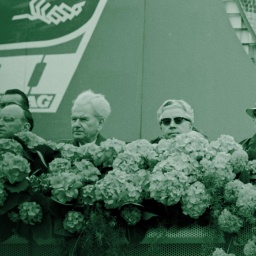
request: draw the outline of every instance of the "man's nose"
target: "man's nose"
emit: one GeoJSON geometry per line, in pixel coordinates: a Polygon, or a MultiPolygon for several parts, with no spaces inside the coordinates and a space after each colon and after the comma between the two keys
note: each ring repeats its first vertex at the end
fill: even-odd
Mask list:
{"type": "Polygon", "coordinates": [[[174,128],[175,127],[176,128],[177,127],[176,123],[172,120],[169,126],[169,128],[174,128]]]}
{"type": "Polygon", "coordinates": [[[76,120],[73,124],[73,126],[80,126],[81,125],[80,120],[79,118],[77,119],[76,120]]]}

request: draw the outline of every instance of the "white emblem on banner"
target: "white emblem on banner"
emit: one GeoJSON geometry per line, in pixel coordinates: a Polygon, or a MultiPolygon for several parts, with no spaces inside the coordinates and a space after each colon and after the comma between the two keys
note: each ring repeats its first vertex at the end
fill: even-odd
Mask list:
{"type": "Polygon", "coordinates": [[[46,0],[32,0],[29,5],[30,5],[30,14],[25,14],[17,15],[12,18],[13,20],[28,19],[32,21],[35,20],[40,20],[48,24],[55,23],[53,24],[57,25],[62,22],[64,22],[68,20],[72,20],[72,19],[80,14],[84,5],[85,5],[85,1],[75,4],[71,7],[64,3],[62,3],[58,6],[59,5],[55,5],[52,7],[50,3],[46,2],[46,0]],[[50,10],[48,9],[51,8],[50,10]]]}

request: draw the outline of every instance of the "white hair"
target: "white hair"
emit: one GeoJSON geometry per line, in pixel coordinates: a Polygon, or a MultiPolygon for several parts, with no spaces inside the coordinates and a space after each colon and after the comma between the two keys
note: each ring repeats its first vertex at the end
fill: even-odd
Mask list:
{"type": "Polygon", "coordinates": [[[109,102],[106,100],[104,95],[102,94],[97,94],[95,93],[91,90],[87,90],[76,96],[78,97],[74,100],[72,110],[75,106],[79,105],[81,106],[89,104],[91,105],[94,111],[96,116],[105,120],[107,119],[111,112],[111,108],[109,102]]]}
{"type": "Polygon", "coordinates": [[[175,108],[173,107],[182,109],[185,113],[185,117],[190,120],[193,125],[194,121],[194,113],[192,108],[188,103],[183,100],[168,99],[170,100],[166,100],[160,107],[157,112],[157,121],[160,122],[161,120],[161,116],[163,112],[167,109],[173,108],[175,108]]]}

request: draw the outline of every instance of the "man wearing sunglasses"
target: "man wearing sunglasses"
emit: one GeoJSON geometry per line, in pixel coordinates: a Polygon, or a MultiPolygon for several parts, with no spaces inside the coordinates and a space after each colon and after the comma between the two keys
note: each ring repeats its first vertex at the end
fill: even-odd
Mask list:
{"type": "Polygon", "coordinates": [[[162,133],[162,137],[159,137],[151,141],[151,143],[157,143],[162,139],[170,139],[174,137],[178,134],[186,133],[192,130],[193,128],[194,119],[194,115],[193,110],[189,104],[183,100],[179,100],[172,99],[165,101],[160,107],[157,112],[157,120],[160,126],[160,129],[162,133]]]}

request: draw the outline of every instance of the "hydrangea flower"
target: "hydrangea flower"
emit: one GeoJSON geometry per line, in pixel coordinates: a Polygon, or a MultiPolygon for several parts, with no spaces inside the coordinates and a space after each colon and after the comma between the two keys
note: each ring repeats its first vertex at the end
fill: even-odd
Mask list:
{"type": "Polygon", "coordinates": [[[184,194],[189,184],[189,180],[188,176],[184,174],[184,173],[174,169],[170,171],[165,173],[161,171],[157,171],[152,173],[150,177],[150,188],[149,186],[150,197],[163,204],[169,206],[173,205],[179,202],[181,198],[184,194]]]}
{"type": "Polygon", "coordinates": [[[247,163],[248,165],[248,154],[243,150],[237,150],[231,155],[230,162],[233,168],[233,172],[237,174],[246,169],[247,163]]]}
{"type": "Polygon", "coordinates": [[[23,153],[23,148],[20,143],[13,139],[6,139],[2,138],[1,140],[0,138],[0,155],[1,155],[7,152],[10,152],[16,155],[22,155],[23,153]]]}
{"type": "Polygon", "coordinates": [[[103,165],[103,167],[111,167],[116,156],[125,150],[125,142],[117,139],[112,138],[114,139],[108,139],[105,141],[101,142],[100,146],[96,149],[93,156],[92,155],[94,165],[97,166],[103,165]]]}
{"type": "Polygon", "coordinates": [[[79,193],[78,189],[82,187],[82,184],[80,175],[72,174],[74,173],[65,172],[63,173],[49,177],[50,185],[52,189],[51,191],[52,195],[52,198],[56,200],[61,203],[66,203],[71,201],[72,200],[77,198],[79,193]]]}
{"type": "Polygon", "coordinates": [[[247,256],[255,256],[256,254],[256,245],[254,240],[252,238],[252,240],[250,239],[245,245],[243,251],[244,255],[247,256]]]}
{"type": "Polygon", "coordinates": [[[62,158],[70,160],[74,160],[81,157],[81,156],[78,151],[80,148],[81,147],[77,147],[71,144],[62,143],[58,143],[56,146],[56,150],[59,150],[61,153],[62,158]]]}
{"type": "Polygon", "coordinates": [[[25,131],[27,132],[20,132],[15,135],[17,136],[25,143],[28,148],[35,148],[36,146],[45,144],[45,140],[37,135],[29,131],[25,131]]]}
{"type": "Polygon", "coordinates": [[[84,216],[81,212],[75,211],[69,211],[65,216],[65,218],[63,224],[64,229],[71,233],[80,232],[82,231],[85,224],[85,220],[84,216]]]}
{"type": "Polygon", "coordinates": [[[191,132],[179,134],[173,138],[173,142],[172,140],[173,145],[170,149],[174,150],[174,152],[182,152],[190,156],[199,161],[205,156],[207,148],[208,148],[209,144],[208,140],[201,134],[195,131],[189,131],[191,132]]]}
{"type": "MultiPolygon", "coordinates": [[[[93,143],[87,143],[89,144],[85,144],[77,148],[78,159],[85,159],[89,161],[92,161],[93,163],[93,157],[98,150],[99,146],[93,143]]],[[[76,159],[74,158],[73,158],[74,160],[76,159]]]]}
{"type": "Polygon", "coordinates": [[[234,254],[230,254],[226,253],[225,252],[224,250],[220,248],[216,248],[212,255],[213,256],[236,256],[234,254]]]}
{"type": "Polygon", "coordinates": [[[92,185],[87,185],[83,186],[80,190],[79,200],[80,204],[87,205],[93,205],[97,200],[95,192],[95,186],[94,184],[92,185]]]}
{"type": "Polygon", "coordinates": [[[141,210],[137,207],[133,205],[129,204],[122,207],[120,216],[125,220],[128,225],[133,226],[135,225],[141,220],[142,214],[141,210]]]}
{"type": "Polygon", "coordinates": [[[49,172],[54,173],[61,173],[67,171],[71,169],[71,163],[68,159],[62,158],[56,158],[51,162],[49,164],[49,172]]]}
{"type": "Polygon", "coordinates": [[[173,146],[173,139],[161,139],[155,147],[155,150],[158,156],[159,161],[165,160],[169,156],[170,152],[172,152],[174,151],[173,146]]]}
{"type": "Polygon", "coordinates": [[[9,219],[13,222],[16,223],[20,220],[20,216],[19,213],[12,211],[13,212],[9,212],[8,215],[9,219]]]}
{"type": "Polygon", "coordinates": [[[42,208],[38,203],[34,202],[23,202],[18,206],[20,218],[25,224],[35,225],[37,222],[41,222],[43,214],[42,209],[42,208]]]}
{"type": "Polygon", "coordinates": [[[249,184],[244,184],[243,188],[239,190],[238,197],[236,203],[236,205],[238,209],[238,214],[243,217],[246,218],[249,223],[254,224],[255,222],[255,217],[256,205],[256,189],[252,184],[248,183],[249,184]]]}
{"type": "Polygon", "coordinates": [[[158,161],[158,156],[155,149],[156,149],[156,144],[152,144],[147,140],[143,139],[139,139],[139,140],[134,141],[127,144],[126,147],[126,151],[136,154],[137,154],[145,161],[145,165],[147,165],[150,167],[154,167],[159,160],[158,161]]]}
{"type": "Polygon", "coordinates": [[[219,152],[224,152],[231,155],[236,151],[238,151],[243,150],[242,146],[238,143],[236,142],[232,136],[228,135],[222,135],[215,141],[210,142],[209,146],[207,150],[207,158],[209,158],[213,157],[219,152]]]}
{"type": "Polygon", "coordinates": [[[13,153],[7,152],[6,153],[2,155],[2,159],[0,162],[0,172],[12,185],[13,183],[21,181],[28,176],[29,173],[31,172],[29,163],[26,159],[19,155],[14,155],[13,153]]]}
{"type": "Polygon", "coordinates": [[[243,188],[244,184],[244,183],[237,179],[232,181],[231,181],[226,184],[224,188],[224,198],[227,202],[234,203],[235,203],[238,197],[238,195],[241,189],[243,188]]]}
{"type": "Polygon", "coordinates": [[[251,160],[253,161],[249,161],[247,164],[246,169],[249,171],[250,175],[255,175],[256,173],[256,160],[251,160]]]}
{"type": "Polygon", "coordinates": [[[199,179],[203,176],[202,169],[198,162],[189,155],[185,154],[181,152],[178,152],[170,154],[168,158],[158,163],[154,168],[152,172],[156,172],[160,171],[164,173],[168,172],[172,170],[176,170],[183,173],[188,176],[191,183],[194,182],[199,179]]]}
{"type": "Polygon", "coordinates": [[[82,161],[75,161],[74,163],[74,167],[72,171],[74,173],[80,176],[82,182],[84,183],[88,183],[97,181],[99,179],[100,171],[90,162],[85,159],[80,160],[82,161]]]}
{"type": "Polygon", "coordinates": [[[114,169],[106,174],[104,178],[96,182],[95,187],[95,191],[97,200],[103,200],[106,208],[117,208],[121,206],[126,203],[140,203],[142,199],[143,191],[143,186],[145,183],[146,172],[142,170],[134,174],[125,172],[118,169],[114,169]]]}
{"type": "Polygon", "coordinates": [[[195,219],[201,216],[209,206],[211,201],[211,197],[207,192],[205,186],[205,185],[198,181],[194,182],[196,183],[191,184],[182,197],[182,201],[181,199],[182,205],[183,213],[195,219]]]}
{"type": "Polygon", "coordinates": [[[204,174],[203,177],[202,182],[207,186],[205,187],[209,188],[214,191],[215,189],[222,188],[225,184],[234,179],[236,175],[235,174],[231,165],[230,161],[231,155],[227,153],[223,152],[218,152],[215,156],[215,157],[210,160],[205,158],[201,161],[201,166],[202,164],[204,174]]]}
{"type": "Polygon", "coordinates": [[[221,212],[221,213],[218,219],[218,224],[221,230],[228,233],[238,233],[243,226],[243,220],[237,216],[231,213],[229,210],[225,209],[221,212]]]}
{"type": "Polygon", "coordinates": [[[125,151],[125,152],[119,154],[116,158],[113,163],[113,169],[118,169],[127,173],[136,173],[138,170],[143,169],[144,169],[144,162],[141,156],[135,153],[129,151],[125,151]]]}

